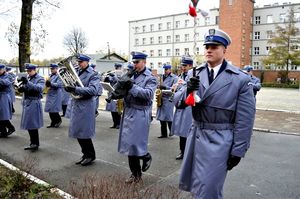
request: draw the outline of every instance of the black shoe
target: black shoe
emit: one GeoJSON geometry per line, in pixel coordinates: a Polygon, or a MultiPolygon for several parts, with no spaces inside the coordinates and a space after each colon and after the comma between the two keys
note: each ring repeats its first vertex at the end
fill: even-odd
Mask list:
{"type": "Polygon", "coordinates": [[[86,158],[82,156],[79,160],[74,163],[77,165],[78,165],[82,163],[85,159],[86,158]]]}
{"type": "Polygon", "coordinates": [[[54,125],[55,128],[59,128],[60,124],[61,126],[62,121],[60,121],[54,125]]]}
{"type": "Polygon", "coordinates": [[[181,152],[180,154],[176,156],[176,160],[182,160],[184,156],[183,152],[182,154],[181,152]]]}
{"type": "Polygon", "coordinates": [[[138,183],[142,180],[141,176],[136,176],[132,175],[124,182],[127,184],[138,183]]]}
{"type": "Polygon", "coordinates": [[[35,144],[30,144],[30,146],[24,148],[24,150],[29,150],[34,151],[38,150],[39,146],[35,144]]]}
{"type": "Polygon", "coordinates": [[[91,164],[95,159],[96,158],[85,158],[81,163],[82,166],[86,166],[91,164]]]}
{"type": "Polygon", "coordinates": [[[8,134],[6,133],[0,133],[0,138],[7,138],[8,136],[8,134]]]}
{"type": "Polygon", "coordinates": [[[174,135],[170,133],[169,132],[169,137],[172,137],[174,135]]]}
{"type": "Polygon", "coordinates": [[[120,125],[116,125],[116,127],[114,128],[119,129],[120,127],[120,125]]]}
{"type": "Polygon", "coordinates": [[[157,138],[167,138],[167,136],[162,136],[162,135],[157,138]]]}
{"type": "Polygon", "coordinates": [[[10,129],[8,129],[7,135],[11,135],[14,131],[15,133],[15,128],[13,127],[10,129]]]}
{"type": "Polygon", "coordinates": [[[147,171],[150,167],[152,161],[152,157],[150,153],[149,153],[143,157],[143,161],[142,170],[143,172],[147,171]]]}
{"type": "Polygon", "coordinates": [[[96,118],[99,114],[99,112],[96,112],[95,115],[96,118]]]}
{"type": "Polygon", "coordinates": [[[55,126],[54,125],[50,125],[45,128],[55,128],[55,126]]]}
{"type": "Polygon", "coordinates": [[[109,128],[116,128],[116,125],[114,125],[109,128]]]}

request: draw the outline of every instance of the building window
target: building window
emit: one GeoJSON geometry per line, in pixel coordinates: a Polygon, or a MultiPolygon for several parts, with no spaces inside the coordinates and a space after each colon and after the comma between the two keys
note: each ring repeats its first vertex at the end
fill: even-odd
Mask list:
{"type": "Polygon", "coordinates": [[[180,49],[176,48],[178,49],[175,49],[175,56],[180,56],[180,49]]]}
{"type": "Polygon", "coordinates": [[[266,30],[267,38],[268,39],[269,39],[273,38],[273,34],[272,30],[268,30],[267,32],[266,30]]]}
{"type": "Polygon", "coordinates": [[[259,47],[254,47],[254,55],[259,55],[259,47]]]}
{"type": "Polygon", "coordinates": [[[146,38],[143,38],[142,40],[142,44],[145,45],[146,43],[146,38]]]}
{"type": "Polygon", "coordinates": [[[162,30],[162,23],[159,23],[158,26],[158,30],[162,30]]]}
{"type": "Polygon", "coordinates": [[[150,50],[150,57],[154,56],[154,50],[150,50]]]}
{"type": "Polygon", "coordinates": [[[267,23],[273,23],[273,16],[271,15],[267,15],[267,23]]]}
{"type": "Polygon", "coordinates": [[[189,20],[185,20],[185,27],[188,27],[189,25],[189,20]]]}
{"type": "Polygon", "coordinates": [[[184,48],[184,53],[185,55],[189,55],[189,48],[184,48]]]}
{"type": "Polygon", "coordinates": [[[146,25],[142,26],[142,32],[146,32],[146,26],[144,26],[146,25]]]}
{"type": "Polygon", "coordinates": [[[210,17],[205,17],[205,25],[210,25],[210,17]]]}
{"type": "Polygon", "coordinates": [[[176,35],[175,37],[175,41],[178,42],[180,42],[180,35],[176,35]]]}
{"type": "Polygon", "coordinates": [[[261,20],[261,17],[259,16],[255,16],[255,24],[260,24],[261,20]]]}
{"type": "Polygon", "coordinates": [[[177,29],[180,28],[180,21],[176,21],[175,24],[175,26],[177,29]]]}
{"type": "Polygon", "coordinates": [[[199,55],[200,53],[200,48],[198,46],[196,49],[196,54],[199,55]]]}
{"type": "Polygon", "coordinates": [[[135,27],[135,33],[138,33],[139,31],[139,27],[135,27]]]}
{"type": "Polygon", "coordinates": [[[269,52],[271,48],[271,46],[266,46],[266,54],[269,54],[269,52]]]}
{"type": "Polygon", "coordinates": [[[150,37],[150,44],[154,44],[154,37],[150,37]]]}
{"type": "Polygon", "coordinates": [[[199,33],[196,33],[195,38],[196,36],[196,40],[199,39],[199,33]]]}
{"type": "Polygon", "coordinates": [[[166,49],[166,56],[171,56],[171,49],[166,49]]]}
{"type": "Polygon", "coordinates": [[[162,56],[162,50],[160,50],[162,49],[158,50],[158,56],[162,56]]]}
{"type": "Polygon", "coordinates": [[[291,46],[291,49],[294,50],[299,50],[299,46],[295,44],[291,46]]]}
{"type": "Polygon", "coordinates": [[[159,36],[158,39],[158,43],[161,44],[162,42],[162,36],[159,36]]]}
{"type": "Polygon", "coordinates": [[[167,36],[167,43],[171,43],[171,36],[167,36]]]}
{"type": "Polygon", "coordinates": [[[233,2],[233,0],[228,0],[228,5],[231,6],[232,6],[233,2]]]}
{"type": "Polygon", "coordinates": [[[254,68],[255,69],[259,69],[259,62],[253,62],[254,68]]]}
{"type": "Polygon", "coordinates": [[[281,21],[279,22],[285,22],[286,14],[280,14],[279,20],[281,21]]]}
{"type": "Polygon", "coordinates": [[[135,45],[139,45],[139,39],[135,39],[135,45]]]}
{"type": "Polygon", "coordinates": [[[158,67],[161,67],[162,66],[162,62],[158,62],[158,67]]]}
{"type": "Polygon", "coordinates": [[[150,68],[153,69],[154,67],[154,66],[153,62],[150,62],[150,68]]]}
{"type": "Polygon", "coordinates": [[[188,42],[189,40],[189,34],[185,34],[185,42],[188,42]]]}
{"type": "Polygon", "coordinates": [[[294,12],[294,19],[297,23],[298,22],[300,21],[300,13],[298,12],[294,12]]]}
{"type": "Polygon", "coordinates": [[[167,22],[167,29],[170,30],[171,28],[171,22],[167,22]]]}
{"type": "Polygon", "coordinates": [[[151,32],[154,31],[154,24],[151,24],[150,26],[150,30],[151,32]]]}
{"type": "Polygon", "coordinates": [[[254,32],[254,38],[255,40],[259,40],[260,38],[260,32],[254,32]]]}
{"type": "Polygon", "coordinates": [[[219,23],[219,16],[216,16],[215,19],[215,24],[218,25],[219,23]]]}

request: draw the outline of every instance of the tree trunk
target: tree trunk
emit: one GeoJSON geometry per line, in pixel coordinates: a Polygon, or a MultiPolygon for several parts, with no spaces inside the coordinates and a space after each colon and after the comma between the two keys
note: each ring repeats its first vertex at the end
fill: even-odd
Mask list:
{"type": "Polygon", "coordinates": [[[30,54],[31,56],[30,48],[31,30],[32,14],[33,8],[33,4],[35,0],[22,0],[22,6],[21,23],[19,33],[19,66],[20,72],[24,72],[24,64],[26,63],[30,63],[30,54]]]}

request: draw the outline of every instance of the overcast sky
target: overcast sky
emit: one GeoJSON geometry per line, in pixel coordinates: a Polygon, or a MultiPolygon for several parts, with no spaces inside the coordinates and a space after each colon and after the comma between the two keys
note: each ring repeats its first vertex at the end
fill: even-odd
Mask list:
{"type": "MultiPolygon", "coordinates": [[[[110,43],[110,47],[118,52],[128,53],[128,21],[133,20],[179,13],[188,12],[188,6],[191,0],[87,0],[83,1],[73,0],[61,0],[61,8],[54,12],[50,19],[45,22],[46,28],[49,34],[47,43],[43,52],[33,56],[33,58],[49,58],[68,55],[62,44],[64,36],[74,27],[79,27],[83,29],[89,41],[87,53],[94,53],[98,50],[106,50],[108,41],[110,43]]],[[[11,49],[4,35],[7,30],[8,22],[13,20],[19,24],[20,16],[16,14],[4,18],[0,16],[0,59],[10,60],[12,58],[17,56],[17,50],[11,49]]],[[[211,8],[218,7],[219,0],[200,0],[197,7],[206,10],[211,8]]],[[[285,2],[300,3],[300,0],[256,0],[256,5],[260,6],[276,2],[281,3],[285,2]]],[[[0,0],[0,10],[3,5],[0,0]]]]}

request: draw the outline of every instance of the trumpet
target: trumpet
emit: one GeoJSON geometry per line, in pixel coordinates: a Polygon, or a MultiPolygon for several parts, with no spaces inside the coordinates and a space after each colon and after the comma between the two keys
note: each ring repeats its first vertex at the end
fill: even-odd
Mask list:
{"type": "MultiPolygon", "coordinates": [[[[58,69],[58,75],[62,81],[64,85],[65,86],[84,87],[84,86],[76,72],[73,62],[76,57],[75,56],[71,56],[63,60],[58,64],[61,68],[58,69]]],[[[79,99],[83,97],[79,95],[74,94],[76,93],[71,93],[71,96],[75,99],[79,99]]]]}
{"type": "Polygon", "coordinates": [[[183,79],[179,79],[176,84],[173,85],[171,90],[172,92],[171,96],[169,97],[169,101],[172,102],[173,102],[175,92],[177,91],[179,85],[181,85],[185,83],[186,83],[183,79]]]}

